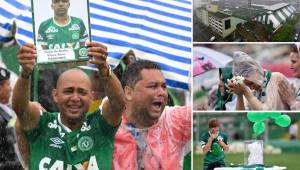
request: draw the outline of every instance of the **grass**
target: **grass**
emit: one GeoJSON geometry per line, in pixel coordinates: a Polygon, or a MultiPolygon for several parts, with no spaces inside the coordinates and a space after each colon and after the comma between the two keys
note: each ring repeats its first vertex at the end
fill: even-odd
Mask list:
{"type": "MultiPolygon", "coordinates": [[[[267,165],[272,165],[283,166],[287,167],[287,170],[299,170],[300,168],[300,164],[298,159],[300,158],[300,153],[283,153],[279,155],[264,155],[264,164],[267,165]]],[[[231,163],[237,164],[245,162],[244,161],[244,155],[242,154],[225,154],[225,161],[226,165],[229,165],[231,163]]],[[[193,160],[193,169],[196,170],[202,170],[203,168],[203,155],[195,155],[194,153],[193,160]]]]}
{"type": "Polygon", "coordinates": [[[280,28],[279,29],[273,36],[273,41],[276,42],[288,42],[286,41],[290,42],[293,41],[294,31],[294,25],[295,25],[294,21],[289,21],[286,23],[280,28]]]}
{"type": "Polygon", "coordinates": [[[299,19],[300,15],[298,14],[296,14],[296,18],[291,20],[289,20],[280,28],[277,31],[273,36],[272,39],[273,42],[289,42],[294,41],[294,31],[295,31],[294,29],[295,25],[299,19]]]}

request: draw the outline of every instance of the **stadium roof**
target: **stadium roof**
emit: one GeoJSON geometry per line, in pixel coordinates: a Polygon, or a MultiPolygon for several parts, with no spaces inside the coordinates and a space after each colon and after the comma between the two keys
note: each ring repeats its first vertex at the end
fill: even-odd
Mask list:
{"type": "Polygon", "coordinates": [[[263,12],[267,12],[265,10],[261,9],[257,9],[242,7],[238,7],[240,8],[234,8],[230,9],[232,10],[232,16],[243,19],[248,21],[260,14],[265,13],[263,12]]]}
{"type": "Polygon", "coordinates": [[[291,5],[288,3],[277,3],[279,4],[275,4],[270,6],[265,6],[263,7],[267,10],[274,11],[282,8],[291,5]]]}
{"type": "Polygon", "coordinates": [[[219,12],[213,13],[214,12],[210,12],[209,11],[210,15],[212,15],[218,18],[223,19],[230,17],[230,15],[223,13],[219,12]]]}

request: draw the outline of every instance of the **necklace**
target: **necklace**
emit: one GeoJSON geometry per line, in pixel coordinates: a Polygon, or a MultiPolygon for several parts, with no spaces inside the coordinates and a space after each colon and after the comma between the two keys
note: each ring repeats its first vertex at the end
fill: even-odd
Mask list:
{"type": "MultiPolygon", "coordinates": [[[[145,167],[144,157],[146,153],[148,156],[146,157],[149,157],[149,155],[155,159],[158,165],[158,170],[159,170],[162,168],[161,164],[160,159],[156,157],[150,146],[148,145],[147,141],[148,129],[141,129],[135,128],[134,124],[130,123],[126,123],[126,127],[127,129],[131,134],[135,140],[137,144],[137,162],[138,170],[143,170],[145,167]],[[148,148],[148,152],[147,150],[148,148]]],[[[153,167],[153,169],[157,169],[157,167],[153,167]]]]}

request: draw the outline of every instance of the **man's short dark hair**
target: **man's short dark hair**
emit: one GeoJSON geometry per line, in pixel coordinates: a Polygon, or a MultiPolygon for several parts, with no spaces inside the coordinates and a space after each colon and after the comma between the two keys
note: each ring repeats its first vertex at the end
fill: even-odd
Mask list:
{"type": "MultiPolygon", "coordinates": [[[[54,0],[52,0],[52,3],[54,3],[54,0]]],[[[69,0],[68,0],[69,2],[71,1],[69,0]]]]}
{"type": "Polygon", "coordinates": [[[127,67],[124,73],[123,72],[121,83],[122,83],[122,87],[125,88],[125,86],[129,86],[129,87],[133,88],[138,81],[142,79],[141,78],[140,72],[144,69],[150,69],[161,70],[160,66],[157,64],[151,61],[147,60],[139,60],[127,66],[127,67]]]}
{"type": "Polygon", "coordinates": [[[208,125],[209,129],[212,128],[219,127],[220,125],[219,121],[215,118],[211,119],[210,118],[208,125]]]}

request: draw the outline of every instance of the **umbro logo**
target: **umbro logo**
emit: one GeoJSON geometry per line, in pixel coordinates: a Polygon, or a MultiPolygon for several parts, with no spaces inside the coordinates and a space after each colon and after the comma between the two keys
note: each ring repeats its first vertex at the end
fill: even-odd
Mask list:
{"type": "Polygon", "coordinates": [[[69,31],[79,31],[80,30],[80,26],[78,24],[74,24],[70,27],[72,28],[69,28],[69,31]]]}
{"type": "Polygon", "coordinates": [[[62,148],[61,144],[66,143],[58,137],[54,137],[56,138],[50,138],[50,139],[53,143],[50,144],[50,146],[61,149],[62,148]]]}
{"type": "Polygon", "coordinates": [[[61,138],[56,137],[54,138],[50,138],[51,141],[55,144],[60,145],[58,144],[62,144],[65,142],[60,139],[61,138]]]}
{"type": "Polygon", "coordinates": [[[50,26],[50,28],[49,26],[45,32],[47,34],[51,33],[55,33],[58,32],[58,29],[53,26],[50,26]]]}

